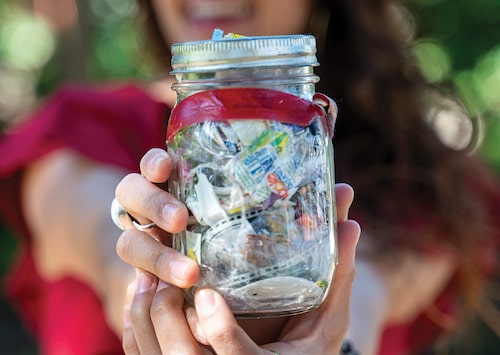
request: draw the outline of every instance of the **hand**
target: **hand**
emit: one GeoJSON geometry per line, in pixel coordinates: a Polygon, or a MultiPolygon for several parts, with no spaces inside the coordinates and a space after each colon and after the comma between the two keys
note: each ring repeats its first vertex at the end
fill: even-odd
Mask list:
{"type": "Polygon", "coordinates": [[[114,189],[125,173],[120,169],[104,164],[100,164],[70,149],[59,149],[38,159],[27,167],[22,179],[23,213],[33,239],[33,255],[38,273],[48,282],[54,282],[70,276],[83,282],[95,293],[102,303],[107,322],[117,335],[121,337],[123,325],[123,307],[125,303],[125,291],[130,282],[134,279],[135,269],[120,259],[116,253],[116,241],[120,235],[119,230],[112,222],[109,216],[109,203],[114,195],[114,189]]]}
{"type": "MultiPolygon", "coordinates": [[[[154,234],[155,240],[142,233],[132,230],[123,233],[118,244],[118,252],[124,260],[139,268],[137,280],[130,289],[136,291],[128,308],[129,315],[126,319],[123,341],[125,350],[129,353],[158,353],[162,352],[199,353],[214,351],[219,354],[234,353],[251,354],[263,352],[272,353],[338,353],[349,322],[349,301],[354,275],[354,252],[360,231],[357,223],[346,218],[353,196],[352,190],[348,185],[340,184],[335,187],[338,212],[339,261],[331,291],[321,307],[306,314],[288,318],[266,319],[238,323],[220,295],[212,290],[200,290],[195,296],[195,308],[185,307],[180,287],[190,287],[196,280],[199,272],[194,261],[177,253],[159,242],[161,236],[157,230],[154,234]],[[269,343],[262,345],[266,335],[274,332],[278,335],[269,343]]],[[[146,154],[141,164],[142,177],[138,175],[124,179],[117,189],[117,196],[126,209],[134,215],[145,216],[170,233],[180,230],[186,225],[186,212],[172,196],[149,182],[161,183],[167,178],[171,169],[171,160],[164,151],[154,150],[146,154]],[[159,217],[165,204],[171,204],[178,207],[172,218],[167,218],[167,223],[159,217]],[[134,198],[137,206],[132,208],[134,198]]]]}
{"type": "Polygon", "coordinates": [[[126,229],[119,238],[116,248],[119,256],[128,263],[138,268],[150,271],[165,281],[182,288],[190,287],[197,281],[199,270],[197,263],[189,257],[185,256],[170,248],[171,244],[171,233],[176,233],[186,228],[188,217],[187,208],[173,196],[160,186],[168,179],[172,170],[172,160],[166,151],[159,149],[151,149],[142,159],[140,165],[142,175],[136,174],[129,174],[119,183],[116,189],[116,198],[124,208],[142,224],[155,223],[157,227],[147,234],[134,229],[126,229]]]}

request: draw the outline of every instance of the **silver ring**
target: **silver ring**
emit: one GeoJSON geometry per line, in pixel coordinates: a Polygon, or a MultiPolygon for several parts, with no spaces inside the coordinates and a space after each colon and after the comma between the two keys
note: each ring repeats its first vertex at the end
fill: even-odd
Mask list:
{"type": "Polygon", "coordinates": [[[112,219],[115,225],[122,230],[134,228],[142,232],[147,232],[152,230],[156,225],[155,223],[151,223],[143,225],[137,222],[123,207],[118,201],[114,198],[111,204],[111,208],[110,210],[112,219]]]}

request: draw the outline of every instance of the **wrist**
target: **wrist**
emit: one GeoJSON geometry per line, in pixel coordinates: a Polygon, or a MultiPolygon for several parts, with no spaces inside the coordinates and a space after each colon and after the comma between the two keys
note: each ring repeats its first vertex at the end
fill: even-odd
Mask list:
{"type": "Polygon", "coordinates": [[[135,268],[127,264],[120,260],[116,260],[115,262],[110,262],[103,271],[101,280],[100,291],[100,297],[102,302],[104,314],[109,325],[115,332],[115,333],[121,337],[123,324],[124,307],[127,302],[128,295],[127,290],[130,284],[134,281],[136,273],[135,268]]]}
{"type": "Polygon", "coordinates": [[[377,353],[380,339],[385,323],[388,304],[388,293],[384,282],[371,262],[357,259],[356,264],[356,277],[353,288],[350,305],[351,318],[349,328],[347,332],[346,338],[350,340],[351,344],[356,344],[357,353],[365,355],[373,355],[377,353]]]}

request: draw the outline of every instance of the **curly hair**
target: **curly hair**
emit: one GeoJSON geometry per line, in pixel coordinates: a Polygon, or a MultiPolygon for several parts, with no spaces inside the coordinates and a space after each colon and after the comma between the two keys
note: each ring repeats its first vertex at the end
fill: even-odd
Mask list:
{"type": "Polygon", "coordinates": [[[335,98],[339,106],[339,117],[335,131],[336,171],[337,179],[351,184],[356,190],[356,199],[351,212],[373,239],[373,257],[390,254],[397,260],[397,251],[403,248],[427,250],[436,245],[446,245],[458,253],[460,264],[457,273],[457,286],[466,310],[471,311],[478,301],[484,274],[481,247],[494,236],[498,241],[498,233],[491,224],[491,206],[484,203],[485,195],[498,196],[496,183],[482,165],[468,156],[468,151],[452,149],[443,143],[429,123],[429,93],[442,93],[424,81],[416,64],[411,55],[411,45],[396,31],[389,5],[395,1],[381,0],[334,0],[322,2],[329,8],[331,14],[321,60],[319,90],[335,98]]]}

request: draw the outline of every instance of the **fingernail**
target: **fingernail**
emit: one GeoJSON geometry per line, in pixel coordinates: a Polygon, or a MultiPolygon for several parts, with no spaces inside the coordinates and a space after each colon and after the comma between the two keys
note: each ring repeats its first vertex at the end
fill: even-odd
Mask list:
{"type": "Polygon", "coordinates": [[[161,163],[165,158],[165,156],[158,154],[154,157],[154,158],[149,161],[149,169],[153,171],[156,170],[160,162],[161,163]]]}
{"type": "Polygon", "coordinates": [[[159,291],[167,288],[171,285],[162,280],[159,280],[158,286],[157,290],[159,291]]]}
{"type": "Polygon", "coordinates": [[[198,314],[204,317],[208,317],[212,315],[215,311],[216,307],[216,300],[214,295],[214,291],[209,289],[202,289],[198,291],[196,298],[196,309],[198,314]]]}
{"type": "Polygon", "coordinates": [[[176,279],[185,283],[186,276],[188,272],[188,269],[192,267],[192,263],[188,261],[182,260],[176,260],[172,262],[170,266],[171,266],[172,274],[176,279]]]}
{"type": "Polygon", "coordinates": [[[152,274],[144,272],[139,272],[138,282],[137,287],[136,294],[140,294],[148,291],[153,287],[154,281],[154,277],[152,274]]]}
{"type": "Polygon", "coordinates": [[[169,226],[171,223],[171,222],[174,218],[176,213],[178,212],[179,208],[178,206],[172,204],[168,204],[164,206],[162,212],[162,218],[169,226]]]}
{"type": "Polygon", "coordinates": [[[148,167],[151,171],[156,172],[160,169],[161,164],[165,164],[163,163],[170,159],[170,157],[166,152],[162,152],[162,153],[157,155],[149,162],[149,166],[148,167]]]}

